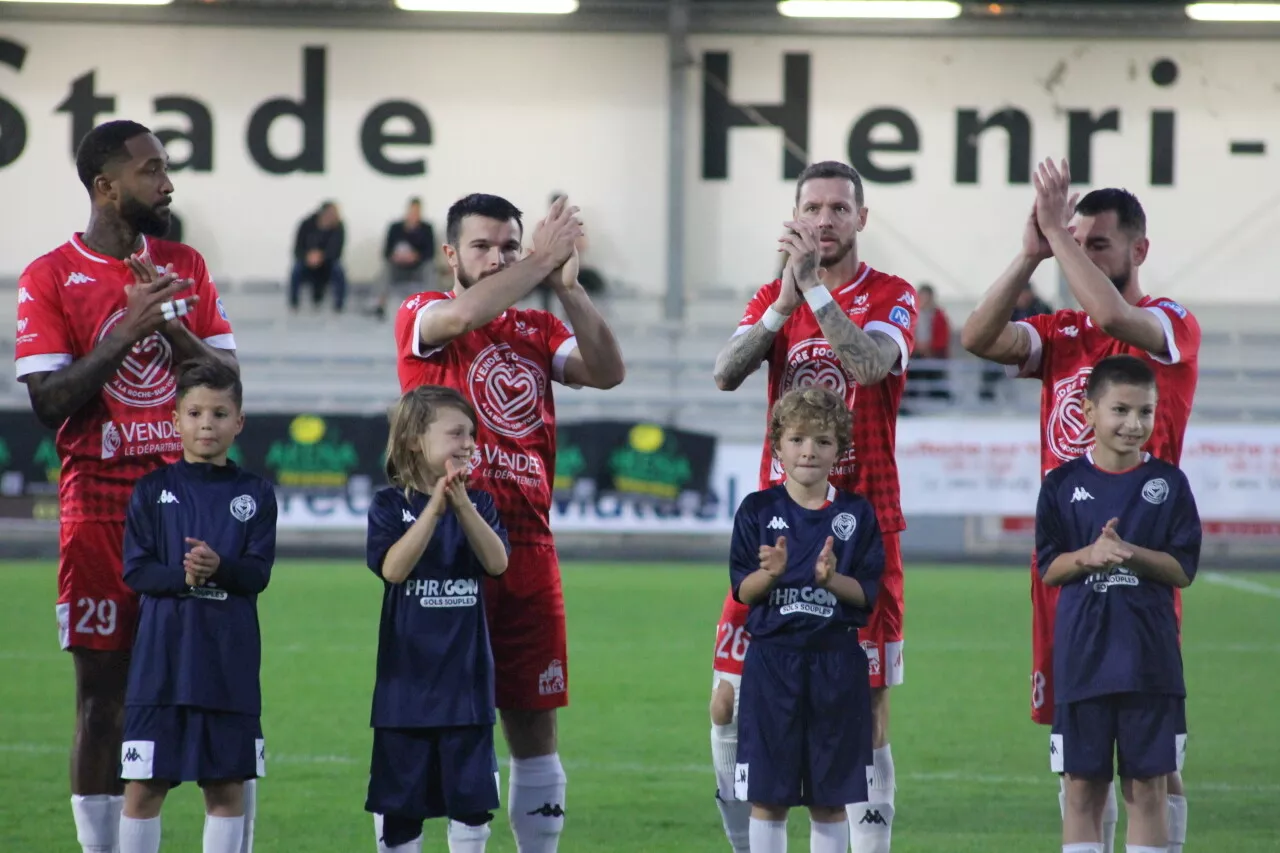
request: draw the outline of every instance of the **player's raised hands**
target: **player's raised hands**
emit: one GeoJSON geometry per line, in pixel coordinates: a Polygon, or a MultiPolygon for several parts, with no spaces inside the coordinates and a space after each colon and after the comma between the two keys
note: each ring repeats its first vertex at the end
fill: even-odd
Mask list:
{"type": "Polygon", "coordinates": [[[817,586],[825,588],[835,571],[836,563],[834,552],[834,537],[828,536],[815,564],[815,582],[817,586]]]}
{"type": "Polygon", "coordinates": [[[785,536],[780,536],[773,546],[761,545],[759,549],[759,567],[772,577],[777,578],[785,572],[787,564],[787,549],[785,536]]]}
{"type": "Polygon", "coordinates": [[[126,312],[118,327],[136,343],[194,309],[200,297],[194,295],[179,299],[179,294],[195,285],[192,280],[181,278],[167,267],[163,270],[156,268],[150,259],[139,256],[131,256],[124,261],[134,274],[135,284],[126,286],[126,312]]]}
{"type": "Polygon", "coordinates": [[[183,540],[191,548],[184,556],[183,566],[186,574],[186,581],[189,586],[203,586],[208,579],[216,572],[220,564],[220,559],[216,552],[205,542],[195,538],[187,537],[183,540]]]}
{"type": "Polygon", "coordinates": [[[538,224],[534,231],[532,253],[548,257],[555,268],[559,268],[566,264],[575,252],[577,240],[583,235],[582,223],[577,217],[580,208],[569,205],[567,196],[560,196],[552,204],[546,215],[538,224]]]}
{"type": "Polygon", "coordinates": [[[789,257],[781,276],[781,285],[779,293],[772,306],[774,310],[785,316],[789,316],[798,306],[801,300],[800,291],[796,283],[795,274],[795,266],[789,257]]]}
{"type": "Polygon", "coordinates": [[[1132,548],[1122,540],[1116,529],[1119,518],[1112,518],[1103,527],[1097,540],[1090,546],[1086,558],[1086,563],[1090,568],[1099,569],[1110,569],[1118,567],[1135,555],[1132,548]]]}
{"type": "Polygon", "coordinates": [[[797,221],[789,221],[784,224],[784,234],[779,238],[780,250],[789,254],[788,266],[794,266],[794,279],[796,287],[802,293],[820,284],[818,273],[821,256],[820,238],[817,229],[808,223],[797,221]]]}
{"type": "Polygon", "coordinates": [[[1050,157],[1038,166],[1032,176],[1036,192],[1035,218],[1041,234],[1046,236],[1055,231],[1065,230],[1073,213],[1078,194],[1072,194],[1070,190],[1070,174],[1068,162],[1064,159],[1057,165],[1050,157]]]}
{"type": "Polygon", "coordinates": [[[454,468],[451,461],[446,460],[446,473],[433,484],[431,494],[424,514],[437,518],[443,516],[447,508],[451,505],[456,505],[456,498],[453,493],[454,489],[461,485],[463,499],[466,500],[465,487],[468,476],[468,471],[466,467],[454,468]]]}

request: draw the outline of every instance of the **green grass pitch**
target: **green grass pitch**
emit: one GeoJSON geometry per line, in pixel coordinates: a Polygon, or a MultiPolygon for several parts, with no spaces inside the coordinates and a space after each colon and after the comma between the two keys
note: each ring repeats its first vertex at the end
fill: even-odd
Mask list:
{"type": "MultiPolygon", "coordinates": [[[[573,564],[563,570],[569,618],[572,705],[560,718],[562,752],[569,778],[564,853],[727,852],[714,803],[707,710],[711,646],[728,573],[710,565],[573,564]]],[[[1056,781],[1047,768],[1047,733],[1027,720],[1029,603],[1025,571],[908,566],[906,684],[893,693],[892,740],[898,775],[896,853],[1020,853],[1060,849],[1056,781]]],[[[269,775],[260,783],[257,852],[373,850],[371,820],[363,811],[370,733],[367,726],[381,585],[354,562],[282,561],[259,605],[265,644],[263,673],[269,775]]],[[[1185,645],[1191,736],[1186,774],[1190,804],[1189,852],[1247,853],[1280,850],[1280,576],[1228,574],[1202,577],[1186,594],[1185,645]]],[[[76,847],[68,802],[66,757],[73,717],[70,657],[57,651],[54,621],[55,571],[49,563],[0,563],[0,766],[0,850],[10,853],[72,853],[76,847]]],[[[174,791],[164,814],[165,850],[199,850],[201,804],[194,785],[174,791]]],[[[791,821],[791,849],[807,850],[808,817],[798,812],[791,821]]],[[[490,851],[515,850],[504,814],[496,820],[490,851]]],[[[444,850],[443,825],[428,823],[426,850],[444,850]]]]}

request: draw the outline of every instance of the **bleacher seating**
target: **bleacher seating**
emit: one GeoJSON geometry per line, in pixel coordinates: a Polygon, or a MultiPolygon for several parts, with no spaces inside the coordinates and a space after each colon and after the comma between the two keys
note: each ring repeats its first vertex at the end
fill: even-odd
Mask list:
{"type": "MultiPolygon", "coordinates": [[[[765,416],[765,374],[759,370],[735,393],[719,392],[711,378],[716,355],[735,327],[750,293],[724,290],[693,294],[686,304],[684,322],[666,320],[662,295],[646,295],[623,287],[598,302],[618,336],[629,369],[626,383],[610,391],[558,389],[556,406],[561,420],[601,417],[646,418],[716,433],[728,440],[757,440],[765,416]]],[[[305,308],[296,316],[286,310],[283,283],[269,280],[220,281],[219,286],[234,325],[246,387],[246,404],[253,410],[378,411],[395,398],[398,388],[391,324],[374,320],[358,312],[358,287],[350,310],[342,317],[305,308]]],[[[1280,306],[1268,305],[1195,307],[1204,332],[1195,418],[1205,421],[1280,421],[1280,306]]],[[[945,364],[954,401],[909,400],[908,411],[921,416],[937,411],[1032,413],[1037,407],[1038,387],[1033,383],[1002,382],[994,403],[978,399],[982,363],[962,352],[957,342],[952,351],[958,355],[945,364]]],[[[0,314],[0,352],[10,358],[15,334],[13,304],[15,280],[0,277],[0,293],[10,307],[0,314]]],[[[8,370],[0,373],[0,406],[27,406],[25,391],[8,370]]],[[[949,303],[946,307],[957,329],[971,305],[949,303]]]]}

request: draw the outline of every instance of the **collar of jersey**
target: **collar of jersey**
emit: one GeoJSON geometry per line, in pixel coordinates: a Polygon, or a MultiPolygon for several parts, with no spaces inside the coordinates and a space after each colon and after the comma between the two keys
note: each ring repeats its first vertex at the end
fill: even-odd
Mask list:
{"type": "MultiPolygon", "coordinates": [[[[102,255],[89,248],[83,240],[81,233],[73,233],[71,242],[76,251],[82,255],[98,263],[125,265],[123,260],[102,255]]],[[[146,235],[140,235],[143,241],[142,256],[149,256],[149,242],[146,235]]]]}
{"type": "Polygon", "coordinates": [[[192,463],[182,459],[177,462],[179,470],[188,475],[202,479],[231,479],[238,470],[234,462],[228,459],[225,465],[215,465],[211,463],[192,463]]]}

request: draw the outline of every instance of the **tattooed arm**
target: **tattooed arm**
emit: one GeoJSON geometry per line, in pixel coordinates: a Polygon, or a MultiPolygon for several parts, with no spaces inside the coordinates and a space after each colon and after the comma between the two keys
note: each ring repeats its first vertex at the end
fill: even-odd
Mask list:
{"type": "Polygon", "coordinates": [[[768,329],[761,319],[745,333],[734,335],[717,356],[714,373],[714,377],[717,387],[723,391],[736,390],[748,376],[758,368],[768,353],[777,333],[768,329]]]}
{"type": "Polygon", "coordinates": [[[880,382],[889,374],[900,359],[901,353],[898,343],[888,335],[878,331],[867,332],[852,322],[836,302],[831,300],[813,312],[823,333],[845,370],[859,385],[866,386],[880,382]]]}

